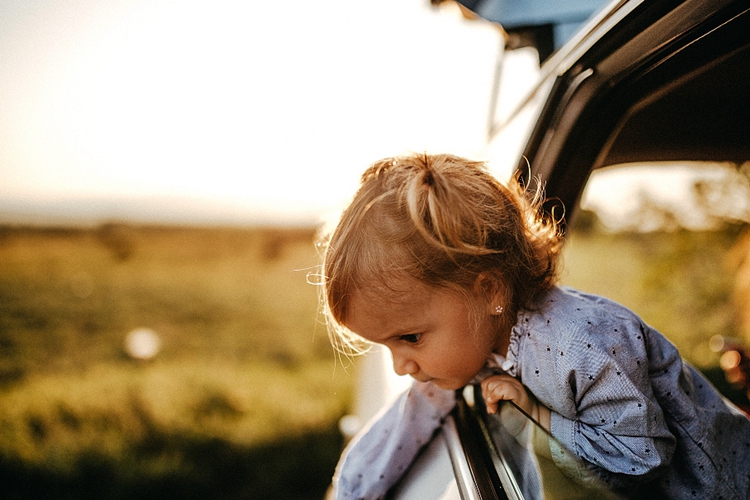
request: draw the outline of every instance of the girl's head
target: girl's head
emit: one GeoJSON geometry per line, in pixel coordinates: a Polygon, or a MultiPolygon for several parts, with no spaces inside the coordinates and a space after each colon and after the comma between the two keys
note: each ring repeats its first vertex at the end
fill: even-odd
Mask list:
{"type": "Polygon", "coordinates": [[[453,292],[464,297],[475,320],[486,310],[484,306],[501,306],[505,318],[514,318],[519,308],[530,305],[536,296],[553,285],[560,235],[556,222],[542,216],[539,193],[532,199],[527,198],[525,190],[516,180],[508,187],[501,184],[486,171],[484,164],[449,155],[415,155],[382,159],[370,166],[362,176],[360,188],[327,240],[323,264],[323,282],[325,307],[334,345],[348,349],[356,348],[358,337],[345,327],[354,296],[364,298],[372,306],[384,305],[384,309],[410,294],[415,283],[453,292]],[[487,304],[487,300],[498,300],[503,303],[487,304]]]}

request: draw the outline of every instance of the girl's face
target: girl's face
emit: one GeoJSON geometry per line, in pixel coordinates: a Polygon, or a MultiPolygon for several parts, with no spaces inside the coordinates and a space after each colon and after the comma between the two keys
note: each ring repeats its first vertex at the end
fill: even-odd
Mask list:
{"type": "Polygon", "coordinates": [[[375,305],[360,292],[356,292],[349,305],[345,326],[366,340],[387,346],[393,355],[395,372],[401,375],[408,374],[420,382],[430,381],[443,389],[455,390],[467,385],[480,370],[492,353],[500,344],[499,336],[494,330],[489,311],[473,330],[469,317],[469,305],[464,297],[454,292],[414,282],[408,293],[400,294],[397,300],[378,299],[375,305]]]}

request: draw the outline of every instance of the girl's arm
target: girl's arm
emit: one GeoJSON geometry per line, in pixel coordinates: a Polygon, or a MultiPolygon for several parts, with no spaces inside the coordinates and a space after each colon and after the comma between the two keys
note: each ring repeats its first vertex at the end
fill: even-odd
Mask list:
{"type": "Polygon", "coordinates": [[[612,486],[625,488],[652,479],[663,472],[672,460],[677,441],[666,423],[666,416],[654,394],[650,378],[653,367],[654,356],[649,356],[646,346],[646,334],[637,323],[618,321],[607,326],[597,325],[595,333],[584,337],[570,336],[559,344],[555,364],[554,384],[544,393],[531,389],[543,401],[549,401],[551,434],[566,448],[590,465],[592,471],[612,486]]]}
{"type": "MultiPolygon", "coordinates": [[[[596,455],[590,454],[578,457],[588,459],[590,465],[586,466],[555,442],[554,446],[547,439],[535,441],[535,445],[544,443],[544,451],[566,475],[584,484],[592,481],[591,473],[605,480],[615,487],[626,487],[639,476],[645,477],[664,463],[666,457],[671,453],[673,442],[672,436],[668,434],[662,438],[649,436],[645,428],[638,434],[624,435],[610,434],[611,430],[565,418],[558,414],[553,414],[559,430],[560,422],[576,427],[574,441],[566,443],[573,451],[578,446],[585,447],[590,444],[610,450],[607,454],[612,456],[617,463],[608,463],[599,459],[596,455]],[[647,451],[653,450],[645,460],[633,454],[633,448],[641,447],[647,451]],[[632,467],[633,463],[637,463],[639,468],[632,467]]],[[[508,375],[493,375],[483,380],[481,386],[488,413],[492,414],[497,413],[499,401],[509,400],[530,416],[546,431],[551,435],[553,413],[536,399],[533,394],[516,379],[508,375]]]]}
{"type": "Polygon", "coordinates": [[[534,311],[523,313],[513,331],[515,343],[511,342],[508,358],[513,363],[508,372],[517,377],[541,405],[550,409],[548,425],[546,413],[539,418],[555,439],[614,487],[647,481],[666,470],[672,460],[676,445],[676,439],[666,421],[667,417],[654,391],[655,378],[671,378],[674,370],[680,371],[679,356],[673,348],[660,350],[659,335],[649,329],[635,314],[623,307],[607,300],[566,289],[554,289],[534,311]]]}

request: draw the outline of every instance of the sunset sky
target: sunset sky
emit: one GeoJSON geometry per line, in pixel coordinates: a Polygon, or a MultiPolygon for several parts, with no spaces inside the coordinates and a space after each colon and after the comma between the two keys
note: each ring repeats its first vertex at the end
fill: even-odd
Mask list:
{"type": "Polygon", "coordinates": [[[352,193],[361,170],[378,158],[410,151],[448,152],[477,157],[484,151],[485,124],[494,64],[499,48],[499,32],[487,23],[465,21],[454,7],[434,9],[427,0],[334,1],[146,0],[3,0],[0,4],[0,199],[43,205],[62,200],[74,207],[79,200],[187,200],[208,210],[233,210],[244,215],[311,219],[340,206],[352,193]]]}

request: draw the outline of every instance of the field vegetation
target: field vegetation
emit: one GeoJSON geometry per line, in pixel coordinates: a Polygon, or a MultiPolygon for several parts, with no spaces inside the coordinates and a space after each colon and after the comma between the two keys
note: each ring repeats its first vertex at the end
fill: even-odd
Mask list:
{"type": "Polygon", "coordinates": [[[318,262],[311,229],[222,229],[143,227],[108,225],[93,229],[49,229],[4,227],[0,232],[0,489],[6,498],[322,498],[342,445],[336,423],[348,406],[353,375],[338,365],[317,314],[317,289],[306,281],[318,262]],[[140,327],[151,328],[160,337],[162,349],[153,360],[129,359],[122,346],[127,332],[140,327]]]}
{"type": "MultiPolygon", "coordinates": [[[[339,364],[318,314],[317,290],[306,278],[319,262],[312,229],[144,227],[110,224],[95,228],[0,227],[0,494],[3,498],[108,499],[190,498],[213,499],[272,498],[320,499],[325,492],[343,443],[336,424],[349,408],[356,367],[339,364]],[[150,361],[127,357],[122,344],[129,330],[150,327],[161,339],[161,351],[150,361]]],[[[707,340],[715,333],[738,336],[731,299],[734,270],[723,257],[742,228],[730,227],[718,231],[612,235],[590,226],[575,230],[566,246],[563,282],[625,303],[670,337],[690,360],[723,384],[715,353],[708,351],[707,340]]]]}

